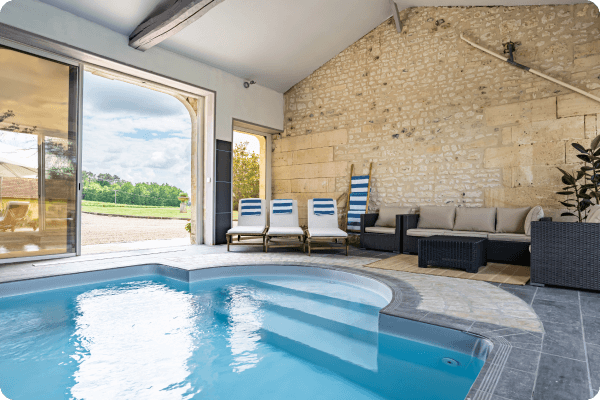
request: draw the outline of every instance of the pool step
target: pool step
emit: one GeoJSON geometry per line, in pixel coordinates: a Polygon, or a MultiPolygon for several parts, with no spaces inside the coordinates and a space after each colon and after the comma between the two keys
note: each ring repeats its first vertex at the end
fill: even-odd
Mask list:
{"type": "Polygon", "coordinates": [[[292,288],[281,284],[277,284],[276,281],[263,281],[256,279],[252,279],[247,282],[249,284],[262,289],[270,289],[282,293],[311,300],[311,301],[335,306],[339,308],[349,309],[357,312],[368,313],[378,312],[383,307],[358,302],[309,291],[302,289],[292,288]]]}
{"type": "Polygon", "coordinates": [[[289,309],[293,309],[329,320],[356,327],[374,332],[378,332],[378,309],[374,308],[361,308],[351,309],[334,304],[329,304],[311,299],[306,297],[301,299],[294,293],[281,293],[277,290],[269,288],[256,288],[249,296],[254,300],[260,301],[263,304],[267,305],[281,306],[289,309]]]}
{"type": "MultiPolygon", "coordinates": [[[[366,369],[377,370],[377,335],[371,335],[366,331],[350,326],[344,326],[336,322],[317,321],[315,317],[309,322],[310,314],[304,314],[304,318],[299,319],[279,314],[268,309],[264,309],[261,331],[266,331],[302,344],[309,347],[366,369]]],[[[300,317],[297,311],[295,317],[300,317]]]]}

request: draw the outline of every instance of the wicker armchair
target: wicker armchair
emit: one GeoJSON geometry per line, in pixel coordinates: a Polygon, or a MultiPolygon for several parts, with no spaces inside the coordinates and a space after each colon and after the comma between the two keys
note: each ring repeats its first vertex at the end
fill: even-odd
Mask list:
{"type": "MultiPolygon", "coordinates": [[[[360,238],[360,248],[384,251],[388,251],[396,253],[402,253],[402,215],[396,215],[396,227],[394,233],[368,232],[369,228],[373,228],[378,218],[379,214],[366,214],[361,215],[360,238]]],[[[390,230],[394,228],[383,228],[386,230],[390,230]]]]}
{"type": "Polygon", "coordinates": [[[531,264],[531,285],[552,285],[591,290],[600,290],[600,224],[594,223],[554,222],[541,221],[532,223],[531,264]]]}

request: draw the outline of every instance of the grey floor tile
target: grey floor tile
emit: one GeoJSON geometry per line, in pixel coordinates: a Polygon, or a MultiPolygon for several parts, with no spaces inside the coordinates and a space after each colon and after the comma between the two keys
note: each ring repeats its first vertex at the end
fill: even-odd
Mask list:
{"type": "Polygon", "coordinates": [[[600,346],[588,344],[587,347],[588,360],[590,371],[592,388],[594,391],[596,394],[600,388],[600,346]]]}
{"type": "Polygon", "coordinates": [[[536,293],[536,299],[540,299],[547,300],[567,302],[577,303],[579,300],[578,291],[576,290],[558,288],[544,287],[539,287],[536,293]]]}
{"type": "Polygon", "coordinates": [[[583,321],[584,333],[585,341],[592,344],[600,346],[600,318],[593,317],[588,315],[583,315],[583,321]]]}
{"type": "Polygon", "coordinates": [[[579,304],[570,302],[558,301],[537,298],[537,294],[532,304],[532,307],[540,319],[543,321],[571,324],[575,324],[580,322],[580,315],[579,304]]]}
{"type": "Polygon", "coordinates": [[[590,389],[588,379],[586,363],[548,354],[542,354],[538,370],[538,374],[533,399],[538,400],[588,400],[590,397],[590,389]]]}
{"type": "Polygon", "coordinates": [[[536,371],[539,363],[541,353],[539,352],[516,348],[513,347],[510,353],[505,366],[510,368],[531,373],[531,372],[536,371]]]}
{"type": "Polygon", "coordinates": [[[529,333],[522,333],[519,334],[503,336],[503,338],[509,342],[514,346],[518,346],[519,348],[523,348],[533,350],[541,350],[542,342],[542,337],[529,333]]]}
{"type": "Polygon", "coordinates": [[[580,290],[579,292],[581,297],[593,297],[600,298],[600,291],[592,291],[580,290]]]}
{"type": "Polygon", "coordinates": [[[585,315],[589,315],[591,316],[600,318],[600,296],[596,297],[590,296],[581,296],[580,300],[582,313],[585,315]]]}
{"type": "Polygon", "coordinates": [[[522,290],[513,288],[503,287],[501,286],[500,288],[518,297],[524,301],[528,304],[531,305],[535,295],[535,290],[522,290]]]}
{"type": "Polygon", "coordinates": [[[505,366],[500,377],[493,393],[495,395],[514,400],[530,400],[533,392],[535,381],[535,374],[511,368],[505,366]]]}
{"type": "Polygon", "coordinates": [[[582,329],[580,323],[574,325],[545,322],[544,327],[545,333],[543,339],[542,353],[546,353],[566,357],[582,361],[586,360],[582,329]]]}

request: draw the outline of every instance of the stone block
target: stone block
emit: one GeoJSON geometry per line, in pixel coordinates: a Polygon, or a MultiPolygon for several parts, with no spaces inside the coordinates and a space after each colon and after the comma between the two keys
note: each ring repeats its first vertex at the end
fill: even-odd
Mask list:
{"type": "Polygon", "coordinates": [[[586,57],[578,58],[574,60],[574,64],[575,68],[580,69],[588,69],[593,68],[599,65],[600,63],[600,55],[593,55],[586,57]]]}
{"type": "Polygon", "coordinates": [[[348,143],[348,134],[346,129],[340,129],[331,131],[318,133],[310,135],[311,137],[311,147],[314,148],[333,146],[340,145],[348,143]]]}
{"type": "Polygon", "coordinates": [[[533,150],[532,155],[532,161],[527,164],[527,160],[521,159],[521,163],[518,165],[559,165],[565,163],[565,152],[564,141],[559,142],[537,143],[532,145],[533,150]]]}
{"type": "Polygon", "coordinates": [[[272,190],[273,194],[291,193],[291,180],[273,179],[272,182],[272,190]]]}
{"type": "Polygon", "coordinates": [[[585,137],[585,125],[583,116],[578,116],[552,120],[534,122],[529,124],[512,127],[512,141],[519,144],[540,143],[547,143],[553,141],[559,141],[573,139],[580,139],[585,137]]]}
{"type": "MultiPolygon", "coordinates": [[[[558,118],[561,118],[573,116],[582,116],[590,114],[596,114],[600,113],[600,103],[578,93],[571,93],[571,94],[557,97],[557,114],[558,118]]],[[[592,92],[593,95],[598,93],[592,92]]]]}
{"type": "Polygon", "coordinates": [[[495,126],[527,123],[531,121],[531,103],[527,102],[522,102],[520,103],[515,103],[485,108],[484,113],[487,126],[495,126]]]}
{"type": "Polygon", "coordinates": [[[281,166],[285,166],[292,165],[293,159],[293,152],[274,152],[273,151],[271,160],[272,162],[272,166],[274,167],[281,166]]]}
{"type": "Polygon", "coordinates": [[[557,118],[557,97],[552,97],[536,100],[530,101],[532,112],[531,121],[534,122],[541,121],[552,120],[557,118]]]}
{"type": "Polygon", "coordinates": [[[291,181],[291,193],[302,193],[309,192],[320,193],[324,193],[328,192],[328,178],[317,178],[313,179],[295,179],[291,181]]]}
{"type": "Polygon", "coordinates": [[[596,40],[594,41],[577,45],[574,46],[574,58],[580,58],[591,55],[600,54],[600,40],[596,40]]]}
{"type": "Polygon", "coordinates": [[[318,163],[329,162],[333,161],[333,147],[325,147],[321,148],[316,148],[305,150],[300,150],[292,152],[293,156],[293,165],[304,164],[311,164],[318,163]]]}
{"type": "MultiPolygon", "coordinates": [[[[554,166],[545,166],[535,165],[537,166],[513,167],[512,176],[513,181],[511,187],[549,187],[557,190],[561,184],[561,180],[562,173],[554,166]]],[[[567,170],[571,166],[559,165],[558,166],[567,170]]]]}
{"type": "Polygon", "coordinates": [[[287,152],[300,150],[307,149],[311,147],[311,143],[310,136],[302,135],[300,136],[288,137],[280,139],[277,147],[283,152],[287,152]]]}
{"type": "Polygon", "coordinates": [[[517,164],[518,156],[518,148],[513,146],[509,147],[505,147],[489,148],[485,149],[484,154],[484,168],[494,168],[511,167],[517,164]]]}
{"type": "Polygon", "coordinates": [[[593,139],[597,136],[597,115],[586,115],[585,118],[585,137],[593,139]]]}
{"type": "Polygon", "coordinates": [[[287,180],[292,179],[293,174],[292,176],[293,167],[291,166],[279,166],[277,167],[273,166],[272,169],[272,179],[275,180],[287,180]]]}
{"type": "Polygon", "coordinates": [[[539,205],[545,208],[556,208],[560,206],[559,201],[563,200],[562,196],[557,195],[555,188],[521,187],[512,188],[500,187],[494,187],[484,189],[484,203],[486,207],[493,207],[516,208],[529,206],[532,207],[539,205]]]}

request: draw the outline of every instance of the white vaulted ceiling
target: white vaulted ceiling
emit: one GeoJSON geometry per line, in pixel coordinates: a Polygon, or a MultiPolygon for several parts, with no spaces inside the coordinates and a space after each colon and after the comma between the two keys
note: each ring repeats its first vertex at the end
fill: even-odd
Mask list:
{"type": "MultiPolygon", "coordinates": [[[[389,0],[225,0],[189,26],[162,42],[159,46],[221,69],[242,78],[253,79],[262,85],[283,93],[392,15],[389,0]]],[[[154,11],[168,5],[172,0],[40,0],[127,36],[154,11]]],[[[468,6],[560,4],[582,3],[586,0],[419,0],[396,0],[399,10],[415,6],[468,6]]]]}

